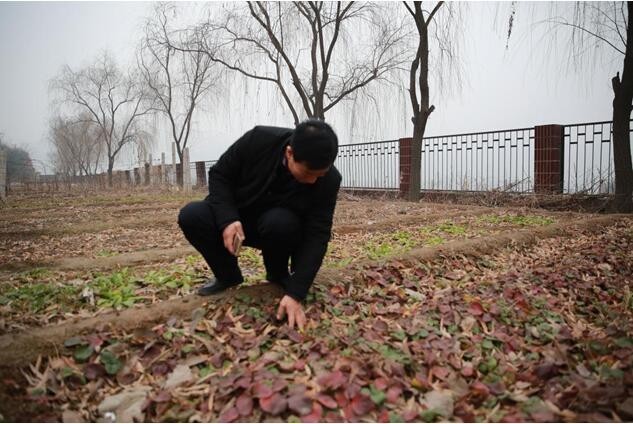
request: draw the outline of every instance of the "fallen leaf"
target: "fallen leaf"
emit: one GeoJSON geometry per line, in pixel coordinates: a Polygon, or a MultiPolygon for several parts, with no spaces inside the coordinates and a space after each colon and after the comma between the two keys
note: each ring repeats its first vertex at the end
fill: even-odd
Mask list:
{"type": "Polygon", "coordinates": [[[452,394],[449,390],[436,389],[426,393],[424,396],[423,401],[427,408],[446,418],[453,416],[454,406],[452,394]]]}
{"type": "Polygon", "coordinates": [[[69,410],[65,410],[62,414],[62,422],[67,423],[81,423],[85,422],[81,414],[77,411],[69,410]]]}
{"type": "Polygon", "coordinates": [[[152,397],[152,400],[157,403],[161,403],[168,402],[171,400],[171,393],[165,390],[161,390],[159,393],[152,397]]]}
{"type": "Polygon", "coordinates": [[[102,416],[108,412],[115,414],[116,422],[132,422],[134,421],[143,422],[145,417],[142,408],[151,389],[149,386],[138,386],[136,387],[127,389],[118,394],[106,397],[98,406],[98,411],[102,416]]]}
{"type": "Polygon", "coordinates": [[[174,369],[165,382],[162,389],[168,390],[172,389],[181,385],[194,379],[194,377],[190,369],[187,365],[180,364],[174,369]]]}

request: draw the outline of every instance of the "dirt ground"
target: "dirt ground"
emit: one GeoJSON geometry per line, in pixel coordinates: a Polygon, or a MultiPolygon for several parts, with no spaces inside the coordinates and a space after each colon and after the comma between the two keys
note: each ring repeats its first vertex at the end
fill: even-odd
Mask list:
{"type": "Polygon", "coordinates": [[[246,286],[209,300],[191,294],[209,272],[202,258],[187,244],[175,221],[180,208],[204,193],[116,193],[13,196],[0,211],[0,330],[1,370],[0,418],[40,421],[106,420],[110,413],[132,420],[211,421],[385,421],[484,420],[489,421],[610,420],[633,419],[633,353],[631,276],[633,272],[631,218],[520,207],[494,207],[372,199],[343,194],[337,206],[332,238],[324,265],[307,301],[308,328],[303,334],[270,320],[278,290],[263,282],[263,267],[259,253],[247,248],[239,259],[247,279],[246,286]]]}

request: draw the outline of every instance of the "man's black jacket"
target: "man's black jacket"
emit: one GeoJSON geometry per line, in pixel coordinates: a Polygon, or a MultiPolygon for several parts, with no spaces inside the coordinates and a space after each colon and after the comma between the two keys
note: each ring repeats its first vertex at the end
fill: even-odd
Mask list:
{"type": "MultiPolygon", "coordinates": [[[[239,210],[250,206],[266,193],[282,161],[284,148],[290,140],[293,130],[286,128],[257,126],[241,137],[226,151],[209,171],[209,194],[205,200],[211,204],[218,227],[222,230],[231,223],[240,220],[239,210]]],[[[299,301],[304,299],[322,263],[330,239],[333,216],[341,180],[341,175],[333,165],[326,175],[317,179],[311,186],[310,204],[303,205],[299,210],[293,210],[302,218],[303,234],[302,243],[294,254],[294,274],[285,282],[287,294],[299,301]]]]}

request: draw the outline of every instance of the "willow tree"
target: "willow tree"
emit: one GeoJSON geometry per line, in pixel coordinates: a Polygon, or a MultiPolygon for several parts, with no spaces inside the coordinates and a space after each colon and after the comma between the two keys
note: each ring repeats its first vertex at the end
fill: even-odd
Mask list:
{"type": "MultiPolygon", "coordinates": [[[[633,168],[631,154],[630,124],[633,99],[633,51],[629,41],[633,39],[633,25],[630,19],[633,13],[633,2],[577,2],[571,7],[565,4],[561,6],[556,5],[550,13],[551,17],[544,21],[555,30],[562,29],[568,34],[567,49],[573,64],[580,68],[588,63],[589,55],[603,66],[609,66],[615,74],[610,81],[614,95],[612,105],[613,147],[615,182],[615,194],[612,210],[622,212],[633,212],[632,194],[633,190],[633,168]],[[615,68],[617,62],[602,60],[607,54],[612,54],[622,59],[620,70],[615,68]]],[[[509,18],[508,39],[511,35],[515,12],[513,11],[509,18]]]]}
{"type": "Polygon", "coordinates": [[[406,34],[405,25],[383,5],[363,2],[249,2],[228,6],[217,16],[208,19],[194,29],[199,38],[206,41],[204,50],[212,60],[247,78],[275,85],[296,125],[304,117],[324,118],[341,101],[352,99],[374,82],[386,79],[390,73],[404,63],[406,52],[405,44],[406,34]]]}
{"type": "Polygon", "coordinates": [[[62,70],[51,82],[52,93],[60,104],[70,110],[73,116],[87,116],[88,121],[94,123],[99,129],[107,159],[108,184],[112,187],[112,178],[115,161],[123,148],[134,143],[146,142],[147,134],[140,124],[141,118],[155,111],[154,103],[134,74],[127,74],[121,71],[109,53],[104,51],[88,66],[76,70],[67,65],[62,70]]]}
{"type": "Polygon", "coordinates": [[[442,87],[445,83],[452,84],[459,81],[459,72],[454,73],[455,81],[445,81],[443,75],[450,75],[452,71],[456,70],[458,39],[455,31],[459,26],[459,15],[455,5],[441,1],[424,3],[420,1],[414,1],[411,5],[404,1],[404,5],[413,19],[417,30],[415,55],[410,63],[409,78],[409,91],[412,110],[413,136],[411,150],[411,168],[407,198],[411,201],[419,200],[421,192],[421,153],[423,139],[429,117],[435,109],[434,105],[430,104],[430,90],[429,81],[431,68],[436,70],[435,76],[438,87],[442,87]]]}
{"type": "MultiPolygon", "coordinates": [[[[199,107],[205,95],[218,83],[218,66],[210,60],[209,56],[196,47],[200,46],[195,38],[179,31],[173,27],[172,17],[176,18],[176,6],[166,3],[155,3],[153,16],[146,23],[143,37],[137,58],[141,76],[149,95],[155,99],[157,110],[167,119],[172,139],[176,146],[177,153],[182,164],[183,153],[189,142],[193,121],[194,113],[199,107]],[[172,45],[177,41],[192,48],[188,51],[178,50],[172,45]]],[[[182,167],[176,179],[182,183],[182,167]]]]}

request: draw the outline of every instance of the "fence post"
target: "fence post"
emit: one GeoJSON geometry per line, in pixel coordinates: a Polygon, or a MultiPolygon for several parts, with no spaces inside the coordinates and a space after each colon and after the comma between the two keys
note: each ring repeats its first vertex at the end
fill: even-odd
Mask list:
{"type": "Polygon", "coordinates": [[[173,181],[173,185],[178,185],[177,171],[176,156],[176,144],[174,141],[172,144],[172,169],[173,181]]]}
{"type": "Polygon", "coordinates": [[[6,192],[7,160],[7,151],[3,149],[0,149],[0,200],[4,202],[6,199],[6,192]]]}
{"type": "Polygon", "coordinates": [[[199,188],[205,187],[207,184],[206,180],[205,163],[204,161],[197,161],[196,164],[196,186],[199,188]]]}
{"type": "Polygon", "coordinates": [[[144,176],[143,181],[145,186],[149,186],[151,183],[151,165],[150,163],[146,161],[143,166],[144,170],[144,176]]]}
{"type": "Polygon", "coordinates": [[[564,126],[560,125],[544,125],[535,127],[535,174],[534,193],[542,193],[559,194],[563,192],[564,147],[564,126]]]}
{"type": "Polygon", "coordinates": [[[183,187],[185,193],[191,193],[191,176],[189,152],[189,148],[188,147],[183,150],[182,172],[183,176],[183,187]]]}
{"type": "Polygon", "coordinates": [[[161,154],[161,164],[160,185],[164,187],[167,183],[167,170],[165,164],[165,154],[163,151],[161,154]]]}
{"type": "Polygon", "coordinates": [[[403,138],[399,140],[399,193],[401,197],[407,197],[410,185],[411,163],[411,158],[412,138],[403,138]]]}

